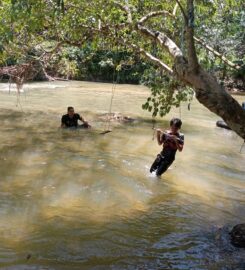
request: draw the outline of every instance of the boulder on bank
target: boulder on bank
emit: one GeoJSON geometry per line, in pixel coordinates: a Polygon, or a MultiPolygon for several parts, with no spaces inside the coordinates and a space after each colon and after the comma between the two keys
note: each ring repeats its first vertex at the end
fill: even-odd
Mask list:
{"type": "Polygon", "coordinates": [[[241,224],[239,224],[233,227],[233,228],[230,233],[231,241],[232,245],[236,246],[234,247],[245,248],[245,223],[241,224]]]}

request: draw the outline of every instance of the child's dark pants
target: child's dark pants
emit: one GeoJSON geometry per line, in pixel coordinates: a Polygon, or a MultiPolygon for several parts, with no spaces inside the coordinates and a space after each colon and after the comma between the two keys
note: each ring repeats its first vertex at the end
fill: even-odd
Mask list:
{"type": "Polygon", "coordinates": [[[166,156],[159,154],[158,153],[157,157],[153,163],[150,169],[150,172],[156,171],[156,175],[159,176],[161,176],[169,167],[173,162],[175,158],[174,157],[166,156]]]}

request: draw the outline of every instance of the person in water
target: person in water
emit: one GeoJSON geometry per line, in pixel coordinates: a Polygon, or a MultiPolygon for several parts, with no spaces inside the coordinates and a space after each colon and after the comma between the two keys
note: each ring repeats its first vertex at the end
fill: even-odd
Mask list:
{"type": "Polygon", "coordinates": [[[92,127],[88,124],[89,123],[82,118],[79,114],[75,113],[74,108],[72,107],[68,107],[67,110],[67,114],[63,115],[61,119],[61,127],[64,128],[68,128],[73,127],[77,128],[78,127],[84,128],[88,128],[92,127]],[[79,120],[84,123],[82,125],[78,125],[78,120],[79,120]]]}
{"type": "Polygon", "coordinates": [[[163,145],[163,148],[160,154],[158,154],[150,169],[150,172],[156,171],[156,176],[161,176],[169,167],[172,164],[175,159],[175,155],[177,150],[181,152],[183,150],[184,142],[184,135],[179,132],[180,128],[181,128],[182,122],[181,120],[177,118],[173,118],[170,122],[170,129],[163,132],[163,131],[159,129],[155,130],[157,131],[157,140],[159,145],[163,145]]]}

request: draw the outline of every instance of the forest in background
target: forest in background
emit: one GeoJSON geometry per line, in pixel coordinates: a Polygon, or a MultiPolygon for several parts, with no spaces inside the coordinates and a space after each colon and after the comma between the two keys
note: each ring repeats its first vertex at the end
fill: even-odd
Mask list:
{"type": "MultiPolygon", "coordinates": [[[[140,55],[136,55],[120,48],[118,50],[112,49],[99,50],[88,43],[80,47],[68,45],[59,50],[57,54],[52,57],[46,68],[47,72],[50,76],[72,80],[82,80],[98,82],[110,82],[117,81],[119,83],[142,84],[147,84],[157,74],[153,64],[141,59],[140,55]],[[117,80],[115,72],[115,65],[121,65],[120,73],[117,80]]],[[[242,67],[239,71],[228,66],[218,57],[203,47],[198,47],[201,62],[203,66],[218,77],[221,83],[225,85],[227,89],[234,92],[238,91],[245,92],[245,32],[241,31],[232,35],[220,33],[220,39],[208,32],[206,37],[211,45],[212,48],[229,59],[235,64],[239,64],[242,67]],[[221,46],[222,42],[228,45],[221,46]]],[[[30,57],[38,57],[42,53],[35,49],[28,52],[20,58],[8,57],[1,62],[1,66],[9,66],[18,64],[23,62],[30,57]]],[[[32,79],[40,81],[47,80],[41,71],[32,79]]],[[[245,12],[241,11],[241,24],[245,28],[245,12]]],[[[53,47],[52,41],[43,43],[43,47],[48,49],[53,47]]],[[[235,23],[232,19],[230,28],[235,27],[239,20],[235,23]]],[[[152,48],[152,54],[156,49],[153,43],[152,48]]],[[[1,79],[8,79],[8,75],[1,79]]]]}
{"type": "MultiPolygon", "coordinates": [[[[245,91],[245,5],[243,1],[218,1],[206,0],[201,2],[196,7],[197,16],[195,29],[205,42],[210,47],[233,63],[243,67],[239,70],[233,69],[226,64],[209,49],[197,44],[197,48],[200,62],[206,69],[215,74],[224,85],[230,90],[245,91]]],[[[136,84],[149,82],[150,78],[155,76],[154,65],[141,59],[139,55],[129,52],[121,46],[116,47],[115,44],[110,47],[106,42],[97,44],[94,41],[88,40],[81,45],[77,44],[74,46],[67,44],[58,50],[56,54],[52,56],[46,67],[47,71],[51,76],[75,80],[84,80],[106,82],[111,82],[116,79],[113,78],[115,66],[121,64],[120,75],[117,82],[121,83],[129,83],[136,84]]],[[[39,57],[43,49],[48,49],[54,46],[52,36],[49,40],[41,41],[42,47],[35,46],[35,41],[31,44],[26,44],[27,48],[21,51],[18,47],[16,53],[6,51],[6,44],[10,44],[15,41],[15,35],[26,35],[27,27],[15,25],[14,18],[20,16],[26,16],[21,13],[25,12],[29,13],[32,25],[31,28],[37,28],[42,16],[35,18],[35,14],[31,14],[33,1],[23,0],[14,0],[10,1],[1,1],[1,6],[0,18],[3,24],[0,28],[1,32],[0,45],[0,66],[13,65],[24,62],[32,57],[39,57]],[[13,20],[12,25],[6,26],[6,16],[9,16],[9,20],[13,20]]],[[[55,18],[59,18],[69,4],[64,1],[49,1],[53,3],[53,11],[55,18]]],[[[175,35],[179,35],[179,46],[183,48],[184,29],[173,29],[175,35]]],[[[158,47],[153,42],[150,49],[151,53],[155,55],[158,47]]],[[[45,80],[46,78],[40,73],[33,79],[38,80],[45,80]]],[[[142,1],[138,1],[140,7],[142,1]]]]}

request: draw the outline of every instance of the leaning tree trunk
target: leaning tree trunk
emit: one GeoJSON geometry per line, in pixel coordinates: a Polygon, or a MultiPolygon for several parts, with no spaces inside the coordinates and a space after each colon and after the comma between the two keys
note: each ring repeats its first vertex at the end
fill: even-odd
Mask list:
{"type": "Polygon", "coordinates": [[[192,86],[195,91],[197,100],[211,111],[219,116],[227,123],[229,127],[245,140],[245,111],[233,97],[227,93],[214,76],[203,69],[199,64],[195,48],[194,27],[194,0],[186,0],[187,6],[185,12],[179,1],[177,1],[185,20],[187,52],[187,60],[180,52],[174,59],[174,72],[179,79],[192,86]]]}
{"type": "MultiPolygon", "coordinates": [[[[141,47],[139,51],[144,55],[152,62],[159,66],[163,70],[167,71],[168,74],[176,76],[179,80],[192,87],[195,91],[197,100],[211,111],[221,117],[229,126],[229,127],[245,140],[245,111],[233,97],[227,93],[214,76],[203,69],[199,64],[195,48],[194,33],[194,11],[193,0],[187,0],[188,17],[182,7],[182,12],[184,16],[186,25],[186,41],[187,53],[186,58],[181,50],[172,39],[168,37],[165,33],[153,31],[149,28],[144,26],[145,22],[149,19],[160,14],[166,14],[166,11],[152,12],[140,19],[135,26],[136,31],[140,32],[145,37],[147,37],[157,42],[162,49],[170,54],[174,61],[173,70],[160,60],[146,52],[141,47]]],[[[177,1],[181,8],[179,1],[177,1]]]]}
{"type": "Polygon", "coordinates": [[[175,73],[180,80],[184,81],[188,84],[192,86],[195,91],[197,100],[211,111],[221,117],[228,125],[234,131],[245,140],[245,111],[239,103],[228,93],[225,90],[218,82],[216,78],[209,73],[204,70],[199,66],[197,70],[193,70],[188,64],[187,60],[183,57],[179,57],[175,62],[174,69],[175,73]]]}

